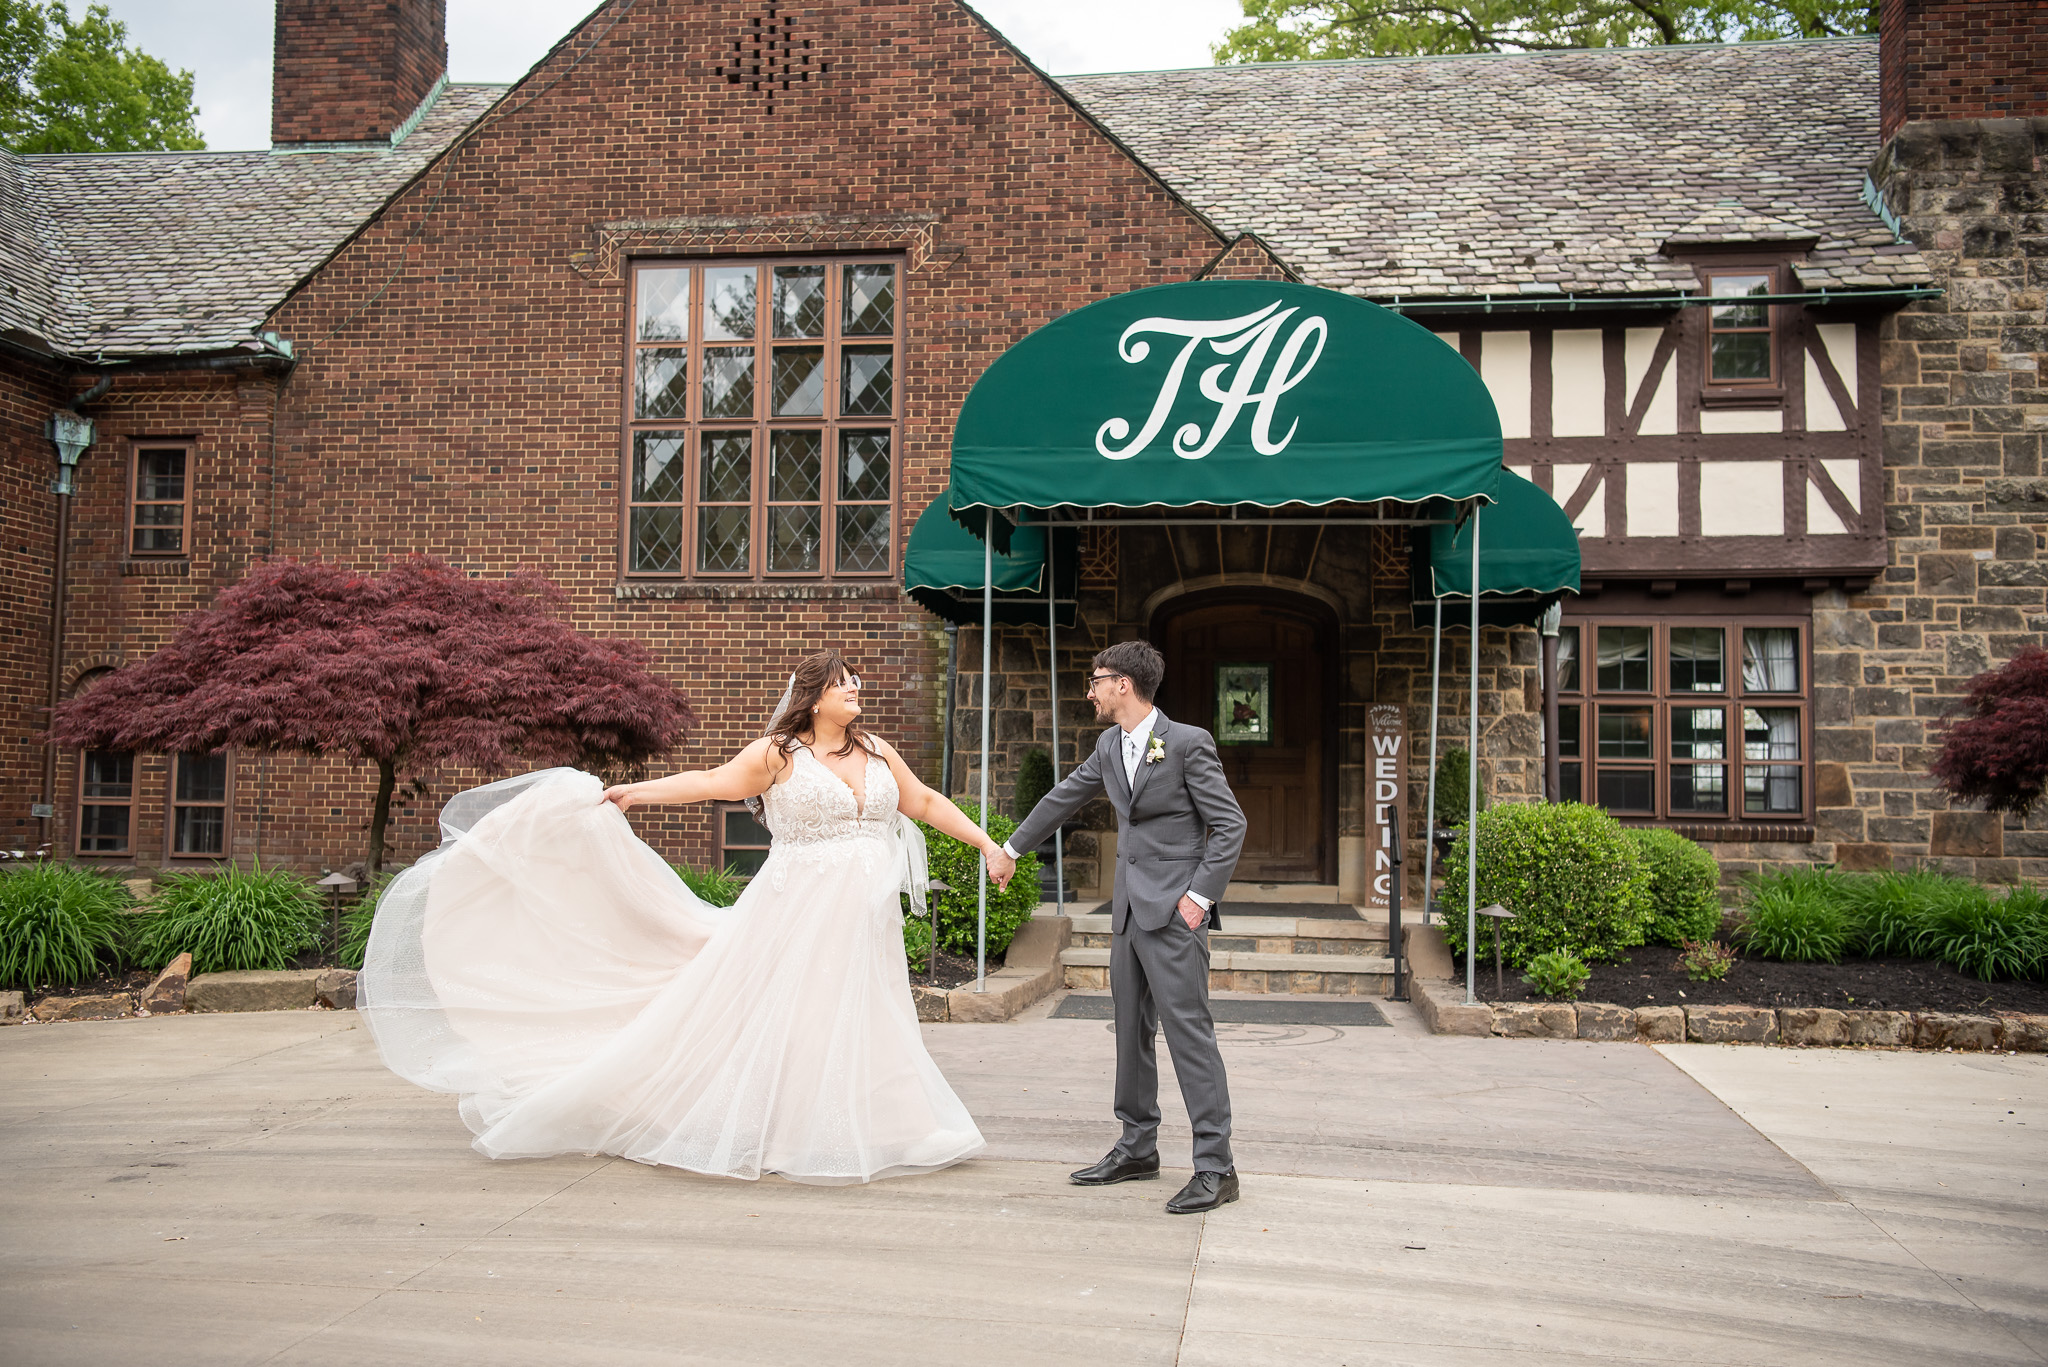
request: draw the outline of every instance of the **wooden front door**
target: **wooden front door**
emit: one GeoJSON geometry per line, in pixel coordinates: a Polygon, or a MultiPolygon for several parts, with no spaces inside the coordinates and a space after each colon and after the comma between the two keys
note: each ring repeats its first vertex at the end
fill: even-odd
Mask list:
{"type": "MultiPolygon", "coordinates": [[[[1325,766],[1334,737],[1334,711],[1327,696],[1325,633],[1314,616],[1272,603],[1245,601],[1192,607],[1169,616],[1156,636],[1168,664],[1159,702],[1169,716],[1204,727],[1216,735],[1225,774],[1247,818],[1247,836],[1235,877],[1241,881],[1320,882],[1326,877],[1325,766]],[[1230,743],[1230,725],[1218,723],[1219,669],[1241,683],[1264,678],[1268,732],[1255,743],[1230,743]]],[[[1241,736],[1255,695],[1241,687],[1231,704],[1241,736]]]]}

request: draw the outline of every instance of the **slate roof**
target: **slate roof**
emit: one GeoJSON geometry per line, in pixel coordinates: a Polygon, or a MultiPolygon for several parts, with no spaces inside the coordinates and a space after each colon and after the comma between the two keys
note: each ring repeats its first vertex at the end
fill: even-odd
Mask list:
{"type": "Polygon", "coordinates": [[[16,156],[0,153],[0,335],[33,348],[87,358],[222,351],[242,346],[286,293],[505,92],[502,85],[451,84],[400,146],[342,150],[16,156]]]}
{"type": "Polygon", "coordinates": [[[1189,201],[1230,231],[1254,231],[1310,283],[1380,299],[1495,294],[1690,292],[1698,287],[1692,270],[1659,253],[1670,238],[1815,242],[1796,280],[1808,290],[1927,284],[1930,273],[1912,245],[1899,243],[1863,199],[1864,171],[1879,147],[1878,41],[1857,38],[1517,55],[1273,64],[1062,78],[1061,85],[1189,201]]]}

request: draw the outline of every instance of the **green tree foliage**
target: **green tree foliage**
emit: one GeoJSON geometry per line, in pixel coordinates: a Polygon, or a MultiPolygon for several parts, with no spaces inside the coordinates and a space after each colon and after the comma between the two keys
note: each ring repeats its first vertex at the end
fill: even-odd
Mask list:
{"type": "Polygon", "coordinates": [[[1229,31],[1212,52],[1218,64],[1403,55],[1530,51],[1827,36],[1876,32],[1878,6],[1870,0],[1241,0],[1246,22],[1229,31]]]}
{"type": "Polygon", "coordinates": [[[104,4],[90,3],[75,21],[62,1],[0,0],[0,141],[17,154],[202,150],[206,144],[196,128],[192,73],[174,72],[158,59],[129,46],[125,25],[113,19],[104,4]]]}

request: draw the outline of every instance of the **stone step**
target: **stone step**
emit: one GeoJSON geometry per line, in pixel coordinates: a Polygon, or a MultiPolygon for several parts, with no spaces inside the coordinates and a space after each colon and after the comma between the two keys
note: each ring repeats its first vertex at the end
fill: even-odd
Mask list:
{"type": "MultiPolygon", "coordinates": [[[[1237,933],[1234,920],[1229,931],[1211,933],[1210,946],[1212,953],[1228,951],[1281,955],[1387,956],[1390,942],[1383,928],[1377,938],[1331,938],[1308,935],[1237,933]]],[[[1075,932],[1072,943],[1077,946],[1108,949],[1114,937],[1108,929],[1075,932]]]]}
{"type": "MultiPolygon", "coordinates": [[[[1209,987],[1213,992],[1310,993],[1350,996],[1384,996],[1390,988],[1393,962],[1385,957],[1360,955],[1280,954],[1212,949],[1209,987]]],[[[1107,990],[1110,952],[1107,947],[1079,946],[1069,948],[1061,954],[1065,987],[1086,990],[1107,990]]]]}
{"type": "Polygon", "coordinates": [[[1338,903],[1343,901],[1337,884],[1269,883],[1233,881],[1228,884],[1224,896],[1225,903],[1261,902],[1338,903]]]}
{"type": "MultiPolygon", "coordinates": [[[[1372,921],[1359,919],[1310,917],[1271,917],[1242,913],[1225,906],[1222,929],[1213,933],[1219,936],[1265,938],[1289,936],[1323,940],[1388,941],[1388,927],[1384,920],[1372,921]]],[[[1072,928],[1075,935],[1112,934],[1112,916],[1106,912],[1072,916],[1072,928]]]]}

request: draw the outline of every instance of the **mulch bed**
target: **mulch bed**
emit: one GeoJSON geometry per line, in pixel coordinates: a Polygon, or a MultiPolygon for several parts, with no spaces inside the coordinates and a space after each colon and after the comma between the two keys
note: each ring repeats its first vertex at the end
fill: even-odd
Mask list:
{"type": "Polygon", "coordinates": [[[155,975],[151,971],[138,970],[125,973],[103,973],[90,980],[53,990],[46,987],[30,989],[26,994],[26,1002],[30,1008],[49,998],[65,999],[69,998],[107,995],[120,992],[139,994],[149,986],[155,975]]]}
{"type": "MultiPolygon", "coordinates": [[[[1718,982],[1694,983],[1677,966],[1680,950],[1647,945],[1628,952],[1620,963],[1591,965],[1591,977],[1578,1000],[1632,1007],[1667,1005],[1745,1005],[1776,1008],[1809,1007],[1966,1013],[2015,1012],[2048,1015],[2048,983],[2025,981],[1984,981],[1928,960],[1850,959],[1835,965],[1738,958],[1725,978],[1718,982]]],[[[1503,1001],[1548,1001],[1529,992],[1515,969],[1505,968],[1503,1001]]],[[[1490,953],[1480,955],[1476,987],[1492,1000],[1493,971],[1490,953]]]]}
{"type": "MultiPolygon", "coordinates": [[[[954,955],[941,950],[937,957],[936,975],[925,973],[922,959],[910,966],[910,981],[913,986],[930,986],[945,990],[970,984],[976,980],[976,964],[973,955],[954,955]]],[[[987,970],[991,975],[1004,965],[1005,953],[990,953],[987,958],[987,970]]]]}

